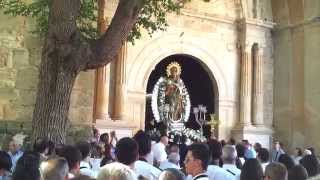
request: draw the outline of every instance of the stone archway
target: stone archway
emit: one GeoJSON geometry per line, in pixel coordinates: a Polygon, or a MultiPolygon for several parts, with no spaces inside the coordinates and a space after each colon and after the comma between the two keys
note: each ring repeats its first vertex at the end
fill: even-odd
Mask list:
{"type": "MultiPolygon", "coordinates": [[[[193,108],[201,104],[205,106],[207,110],[206,117],[207,121],[210,117],[209,114],[214,114],[218,115],[219,111],[219,94],[217,84],[215,79],[207,66],[199,60],[192,56],[188,55],[181,54],[177,54],[165,58],[158,64],[152,72],[149,77],[147,86],[146,90],[147,96],[146,101],[145,124],[145,130],[150,130],[155,127],[154,122],[150,123],[154,118],[154,116],[151,105],[151,97],[154,90],[155,85],[161,77],[166,77],[166,69],[168,65],[172,62],[176,62],[180,65],[182,70],[180,76],[188,92],[190,100],[191,106],[189,120],[185,124],[186,128],[196,129],[201,128],[195,120],[195,117],[193,113],[193,108]]],[[[210,135],[210,126],[206,125],[204,128],[204,135],[209,138],[210,135]]],[[[218,136],[218,131],[215,131],[215,136],[218,136]]]]}
{"type": "Polygon", "coordinates": [[[219,94],[219,98],[217,101],[219,109],[218,115],[221,122],[219,126],[218,135],[219,138],[226,138],[230,137],[230,132],[237,120],[236,102],[232,96],[234,89],[228,88],[227,77],[218,64],[216,58],[205,49],[202,48],[193,43],[194,39],[185,37],[182,39],[174,35],[173,36],[167,35],[159,38],[146,45],[135,59],[129,71],[127,80],[128,84],[127,88],[128,96],[128,107],[130,112],[126,114],[133,114],[133,120],[136,124],[140,124],[140,128],[144,128],[144,124],[145,116],[144,118],[146,102],[145,104],[147,83],[151,73],[157,64],[166,57],[176,54],[183,54],[195,57],[201,63],[206,65],[207,71],[216,81],[219,94]]]}

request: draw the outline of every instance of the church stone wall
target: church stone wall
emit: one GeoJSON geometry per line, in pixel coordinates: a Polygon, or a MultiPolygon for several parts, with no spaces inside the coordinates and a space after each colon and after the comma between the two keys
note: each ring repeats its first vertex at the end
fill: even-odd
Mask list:
{"type": "MultiPolygon", "coordinates": [[[[305,129],[306,134],[305,135],[307,145],[312,146],[317,146],[317,152],[319,152],[320,148],[319,136],[320,126],[320,85],[319,80],[320,74],[319,76],[320,63],[319,59],[320,55],[319,49],[320,45],[320,25],[319,21],[317,25],[311,25],[305,28],[305,55],[304,53],[305,63],[304,69],[305,75],[304,74],[305,87],[304,91],[305,101],[304,106],[305,112],[304,114],[306,126],[305,129]]],[[[318,12],[320,12],[320,6],[319,7],[318,12]]]]}
{"type": "MultiPolygon", "coordinates": [[[[226,10],[225,8],[228,3],[222,3],[222,1],[212,1],[208,4],[200,0],[198,1],[193,1],[182,10],[181,15],[168,15],[169,26],[167,31],[154,33],[151,38],[145,32],[140,40],[136,41],[134,46],[128,45],[126,64],[126,92],[127,96],[125,105],[126,117],[133,121],[142,128],[144,123],[145,100],[146,86],[149,76],[153,68],[165,57],[176,54],[187,54],[196,57],[209,68],[209,74],[213,76],[218,81],[219,95],[219,118],[221,122],[219,126],[219,138],[223,138],[228,139],[231,135],[231,130],[238,124],[239,118],[238,112],[239,82],[239,72],[240,68],[239,61],[237,54],[236,43],[237,35],[234,21],[235,19],[235,8],[226,10]],[[225,89],[220,86],[219,82],[225,83],[225,89]],[[229,13],[232,15],[222,14],[220,13],[229,13]],[[210,4],[216,2],[218,4],[210,4]]],[[[251,49],[252,43],[258,43],[262,53],[264,65],[263,64],[264,104],[264,122],[268,127],[272,126],[273,110],[273,46],[270,28],[271,27],[261,21],[250,19],[248,24],[247,45],[247,49],[251,49]]]]}
{"type": "Polygon", "coordinates": [[[320,105],[320,86],[318,82],[320,65],[319,63],[320,27],[319,21],[311,21],[316,17],[320,16],[320,1],[299,1],[273,0],[272,5],[274,17],[277,26],[274,31],[275,59],[275,64],[274,66],[275,72],[274,115],[275,138],[284,142],[286,148],[291,149],[297,147],[304,147],[313,146],[320,150],[320,144],[318,139],[320,127],[320,115],[319,111],[320,105]]]}
{"type": "MultiPolygon", "coordinates": [[[[4,129],[15,129],[20,128],[20,124],[24,124],[25,128],[29,128],[32,117],[35,102],[39,68],[41,55],[41,39],[35,35],[30,33],[34,25],[32,20],[20,17],[15,18],[6,16],[0,12],[0,131],[7,131],[4,129]]],[[[70,112],[70,119],[75,123],[92,123],[92,115],[94,72],[87,72],[81,73],[77,80],[72,94],[70,112]]]]}
{"type": "Polygon", "coordinates": [[[0,120],[13,121],[30,121],[32,118],[33,107],[35,102],[36,89],[38,80],[38,73],[40,46],[40,42],[38,38],[28,33],[27,28],[32,24],[23,18],[10,18],[0,14],[0,120]]]}

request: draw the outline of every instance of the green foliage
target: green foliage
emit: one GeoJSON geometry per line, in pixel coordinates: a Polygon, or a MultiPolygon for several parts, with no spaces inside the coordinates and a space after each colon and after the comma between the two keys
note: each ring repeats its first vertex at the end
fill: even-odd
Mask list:
{"type": "MultiPolygon", "coordinates": [[[[18,0],[1,0],[0,5],[0,9],[4,9],[4,13],[13,16],[21,16],[30,17],[34,18],[36,22],[36,26],[33,32],[38,34],[43,37],[45,36],[48,30],[48,18],[52,0],[34,0],[31,4],[24,1],[18,0]]],[[[98,32],[96,26],[94,26],[94,22],[95,22],[97,18],[97,14],[96,12],[98,7],[97,6],[96,0],[81,0],[80,16],[77,19],[77,24],[80,30],[85,37],[93,38],[97,37],[98,32]]]]}
{"type": "Polygon", "coordinates": [[[166,14],[174,12],[179,13],[184,4],[191,0],[145,0],[144,3],[141,13],[139,15],[137,22],[133,28],[131,32],[128,37],[129,41],[133,43],[134,39],[139,39],[142,35],[140,30],[143,28],[143,29],[147,30],[148,34],[151,36],[155,31],[160,30],[165,30],[168,25],[167,21],[166,20],[166,14]]]}
{"type": "MultiPolygon", "coordinates": [[[[131,32],[128,38],[128,41],[132,42],[136,39],[141,37],[141,29],[146,29],[149,35],[158,30],[165,30],[168,25],[166,19],[166,13],[178,12],[188,0],[144,0],[142,11],[139,15],[138,20],[131,32]]],[[[40,36],[44,36],[48,30],[48,19],[51,3],[52,0],[33,0],[31,4],[21,0],[0,0],[0,9],[3,9],[5,14],[13,16],[20,16],[33,17],[36,21],[36,29],[32,32],[39,34],[40,36]]],[[[89,38],[93,39],[98,37],[97,20],[97,11],[98,9],[97,0],[79,0],[79,4],[81,2],[80,15],[77,19],[77,24],[79,29],[83,35],[89,38]]]]}

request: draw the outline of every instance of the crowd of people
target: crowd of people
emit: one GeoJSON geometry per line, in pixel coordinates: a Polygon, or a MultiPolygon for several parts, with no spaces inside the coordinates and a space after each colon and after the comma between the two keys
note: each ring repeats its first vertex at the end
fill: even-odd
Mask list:
{"type": "Polygon", "coordinates": [[[182,137],[175,142],[169,142],[167,135],[162,135],[157,142],[152,141],[149,135],[140,129],[133,137],[127,137],[117,140],[115,132],[99,134],[98,130],[94,128],[94,137],[87,141],[79,142],[73,145],[57,145],[49,141],[45,138],[38,138],[34,143],[32,151],[22,151],[23,138],[18,134],[13,137],[10,143],[8,152],[0,151],[0,180],[87,180],[91,179],[104,180],[206,180],[301,180],[320,179],[320,167],[318,159],[313,148],[309,148],[304,150],[297,148],[294,155],[290,156],[284,151],[280,142],[275,142],[273,148],[269,150],[258,143],[252,145],[247,139],[237,143],[233,138],[227,142],[211,139],[206,142],[195,142],[189,145],[186,144],[186,137],[182,137]]]}

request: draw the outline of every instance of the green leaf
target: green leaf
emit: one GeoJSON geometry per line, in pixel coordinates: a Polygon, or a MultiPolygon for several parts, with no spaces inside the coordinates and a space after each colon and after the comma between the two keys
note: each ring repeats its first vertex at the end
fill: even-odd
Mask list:
{"type": "MultiPolygon", "coordinates": [[[[141,13],[140,13],[137,21],[127,39],[134,44],[134,39],[139,39],[142,35],[140,30],[144,29],[147,31],[150,36],[157,30],[165,30],[168,25],[166,18],[166,14],[175,12],[178,13],[185,3],[190,0],[145,0],[143,6],[141,13]]],[[[36,23],[36,28],[31,32],[39,34],[42,37],[44,37],[48,30],[48,18],[51,4],[51,0],[35,0],[31,3],[26,3],[20,0],[0,0],[0,9],[3,9],[4,14],[15,16],[20,16],[31,17],[35,19],[36,23]]],[[[98,38],[99,35],[97,25],[97,14],[98,7],[97,0],[79,0],[81,4],[79,17],[77,19],[77,25],[82,34],[89,39],[93,39],[98,38]]]]}

